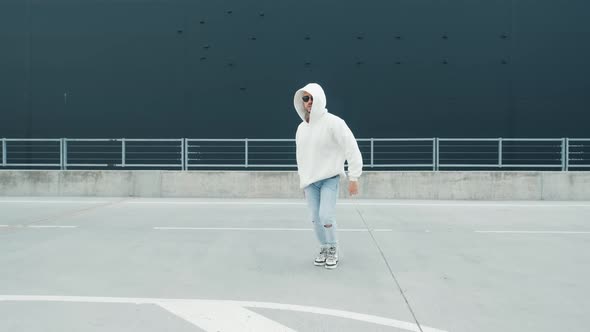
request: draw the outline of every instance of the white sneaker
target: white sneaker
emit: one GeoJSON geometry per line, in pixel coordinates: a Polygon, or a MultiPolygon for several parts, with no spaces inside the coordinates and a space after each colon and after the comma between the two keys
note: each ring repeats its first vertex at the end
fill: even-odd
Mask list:
{"type": "Polygon", "coordinates": [[[325,265],[328,252],[328,248],[324,247],[322,247],[319,254],[318,255],[315,259],[314,261],[314,265],[318,266],[322,266],[325,265]]]}
{"type": "Polygon", "coordinates": [[[338,251],[337,247],[329,247],[328,250],[327,256],[325,262],[325,268],[330,269],[334,269],[337,267],[338,263],[338,251]]]}

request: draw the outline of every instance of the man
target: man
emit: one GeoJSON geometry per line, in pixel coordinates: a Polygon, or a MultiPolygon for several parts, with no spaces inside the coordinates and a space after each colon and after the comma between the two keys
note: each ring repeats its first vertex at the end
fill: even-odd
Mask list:
{"type": "Polygon", "coordinates": [[[358,192],[358,181],[362,171],[363,161],[358,145],[354,136],[344,120],[328,112],[326,108],[327,103],[324,91],[320,85],[315,83],[310,83],[295,93],[294,100],[295,109],[302,120],[296,131],[296,151],[298,171],[300,179],[300,188],[303,188],[310,212],[316,235],[320,245],[320,252],[313,262],[317,266],[324,266],[329,269],[335,269],[338,265],[338,243],[336,233],[335,208],[338,195],[340,176],[346,176],[344,169],[344,161],[348,161],[349,194],[355,196],[358,192]]]}

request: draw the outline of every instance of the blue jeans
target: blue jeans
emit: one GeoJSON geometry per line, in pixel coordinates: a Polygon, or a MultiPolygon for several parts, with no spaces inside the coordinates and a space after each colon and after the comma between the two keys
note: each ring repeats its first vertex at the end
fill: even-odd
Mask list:
{"type": "Polygon", "coordinates": [[[315,233],[322,247],[337,246],[336,228],[335,211],[336,203],[338,196],[340,175],[315,182],[304,188],[305,195],[311,215],[315,233]]]}

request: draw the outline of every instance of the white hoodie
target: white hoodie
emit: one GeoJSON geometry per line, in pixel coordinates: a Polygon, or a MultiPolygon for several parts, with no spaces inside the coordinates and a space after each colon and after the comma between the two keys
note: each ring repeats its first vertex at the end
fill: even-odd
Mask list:
{"type": "Polygon", "coordinates": [[[348,161],[349,181],[357,181],[362,172],[363,163],[362,158],[356,139],[344,120],[328,112],[326,108],[327,101],[323,89],[317,83],[310,83],[295,93],[294,100],[295,109],[303,122],[298,126],[296,134],[296,153],[298,169],[300,180],[300,188],[303,188],[314,182],[341,174],[346,176],[344,169],[344,160],[348,161]],[[304,91],[313,96],[313,103],[309,123],[304,120],[307,112],[304,107],[302,99],[304,91]]]}

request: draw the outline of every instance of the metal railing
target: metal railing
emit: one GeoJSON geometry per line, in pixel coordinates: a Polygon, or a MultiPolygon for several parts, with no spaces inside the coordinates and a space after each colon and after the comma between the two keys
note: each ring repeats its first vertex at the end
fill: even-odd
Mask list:
{"type": "MultiPolygon", "coordinates": [[[[20,168],[77,169],[175,169],[184,170],[207,169],[281,169],[296,168],[295,139],[87,139],[16,139],[2,138],[0,152],[2,169],[20,168]]],[[[357,140],[364,159],[365,169],[426,170],[467,170],[482,169],[533,170],[548,169],[565,171],[572,170],[585,170],[590,168],[590,139],[556,138],[517,139],[509,138],[368,138],[357,140]]]]}

